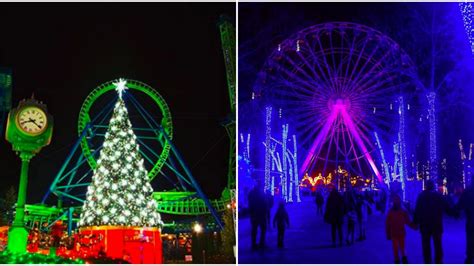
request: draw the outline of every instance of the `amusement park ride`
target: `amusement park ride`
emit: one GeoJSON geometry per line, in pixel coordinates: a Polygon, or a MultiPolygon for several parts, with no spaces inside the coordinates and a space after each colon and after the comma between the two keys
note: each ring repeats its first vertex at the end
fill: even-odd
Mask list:
{"type": "MultiPolygon", "coordinates": [[[[173,126],[171,112],[163,97],[149,85],[135,80],[126,79],[128,90],[122,97],[130,112],[133,127],[141,156],[148,171],[148,177],[150,182],[159,176],[160,186],[165,178],[168,182],[169,191],[158,191],[153,193],[158,213],[184,217],[194,220],[198,216],[205,217],[211,215],[213,221],[208,219],[204,226],[206,231],[219,231],[223,228],[220,213],[235,206],[235,57],[235,28],[229,19],[221,18],[218,24],[220,32],[225,62],[229,97],[231,105],[231,113],[224,123],[230,141],[229,166],[227,178],[228,184],[224,190],[220,199],[211,200],[205,195],[178,149],[173,142],[173,126]]],[[[66,221],[69,235],[75,230],[85,198],[87,188],[91,183],[91,177],[97,166],[97,162],[111,115],[117,98],[113,80],[97,86],[86,98],[79,113],[78,128],[78,138],[40,204],[25,205],[26,192],[20,184],[19,197],[24,197],[17,207],[17,215],[24,213],[24,217],[18,217],[15,221],[13,227],[21,224],[22,229],[36,227],[40,230],[47,231],[58,221],[66,221]],[[56,206],[49,206],[53,195],[57,200],[56,206]],[[18,210],[18,208],[24,208],[24,212],[18,210]]],[[[19,123],[9,123],[7,137],[22,155],[24,139],[17,142],[12,140],[13,133],[22,130],[28,135],[42,139],[30,153],[39,150],[42,145],[46,145],[51,137],[52,120],[41,104],[28,99],[29,106],[39,106],[39,109],[31,110],[26,107],[26,114],[42,120],[46,129],[40,132],[34,132],[28,127],[22,129],[21,124],[31,122],[31,117],[23,117],[22,104],[11,114],[21,113],[19,123]]],[[[188,232],[193,231],[193,224],[185,219],[178,219],[179,222],[165,223],[163,230],[171,233],[188,232]]],[[[25,186],[26,181],[19,183],[25,186]]]]}
{"type": "MultiPolygon", "coordinates": [[[[338,179],[337,170],[341,168],[349,173],[350,178],[358,177],[362,180],[376,180],[379,187],[386,187],[394,183],[400,183],[404,194],[405,184],[412,173],[408,155],[415,151],[408,149],[406,143],[413,132],[405,130],[424,110],[414,108],[423,86],[420,81],[414,64],[407,53],[391,38],[372,28],[351,22],[328,22],[309,27],[295,33],[278,44],[268,56],[254,83],[250,105],[265,107],[257,112],[252,108],[254,114],[242,115],[241,123],[250,132],[240,133],[241,149],[239,159],[256,168],[246,172],[263,172],[265,190],[271,193],[276,189],[282,191],[281,196],[287,201],[293,201],[291,190],[306,177],[318,175],[327,176],[332,173],[332,180],[338,179]],[[261,123],[255,124],[255,112],[262,116],[261,123]],[[255,146],[265,150],[264,154],[255,151],[255,146]],[[245,116],[252,120],[244,122],[245,116]],[[290,160],[293,155],[298,162],[290,160]],[[253,154],[248,154],[251,149],[253,154]]],[[[430,142],[436,142],[436,127],[431,125],[434,115],[430,115],[430,142]]],[[[436,143],[430,143],[432,161],[436,161],[436,143]]],[[[433,165],[430,170],[433,174],[437,171],[433,165]]]]}
{"type": "MultiPolygon", "coordinates": [[[[166,166],[177,177],[177,181],[172,184],[175,188],[179,188],[183,191],[161,192],[155,192],[154,197],[158,203],[158,209],[161,213],[185,215],[200,215],[209,213],[213,215],[218,226],[222,226],[217,212],[226,209],[228,199],[216,200],[212,202],[206,197],[187,166],[177,148],[172,142],[173,130],[170,110],[161,95],[149,86],[139,81],[127,80],[128,92],[123,96],[126,103],[130,105],[129,109],[135,110],[142,120],[142,127],[138,127],[136,122],[133,129],[137,136],[137,141],[141,147],[140,152],[150,170],[148,174],[151,182],[160,173],[166,174],[161,169],[166,166]],[[141,93],[151,98],[160,114],[151,114],[139,101],[135,93],[141,93]],[[160,122],[156,121],[155,117],[161,117],[160,122]]],[[[102,144],[107,126],[104,122],[109,118],[113,108],[113,101],[100,109],[99,113],[92,113],[100,108],[94,105],[107,93],[115,90],[114,80],[101,85],[92,91],[86,99],[80,111],[78,124],[79,138],[43,199],[44,204],[51,194],[57,195],[60,208],[63,203],[60,201],[76,202],[71,206],[80,206],[84,201],[85,189],[90,183],[89,177],[97,165],[97,156],[102,144]]],[[[77,208],[68,208],[67,212],[79,212],[77,208]]],[[[171,181],[175,181],[169,176],[164,176],[171,181]]],[[[66,214],[71,217],[75,214],[66,214]]]]}

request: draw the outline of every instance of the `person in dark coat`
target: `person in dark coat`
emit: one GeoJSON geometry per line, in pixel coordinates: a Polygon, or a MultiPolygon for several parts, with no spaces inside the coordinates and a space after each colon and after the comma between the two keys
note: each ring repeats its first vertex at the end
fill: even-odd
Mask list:
{"type": "Polygon", "coordinates": [[[362,241],[366,239],[366,230],[368,218],[369,210],[369,204],[365,195],[361,193],[360,193],[357,198],[356,213],[357,211],[357,221],[359,228],[359,236],[358,241],[362,241]]]}
{"type": "Polygon", "coordinates": [[[268,226],[272,226],[270,225],[271,221],[271,211],[273,207],[274,203],[274,197],[269,193],[271,192],[267,192],[266,194],[265,192],[265,198],[267,206],[266,208],[267,224],[268,226]]]}
{"type": "Polygon", "coordinates": [[[339,235],[339,242],[342,247],[343,243],[343,239],[342,230],[344,215],[344,199],[334,187],[333,189],[328,197],[326,205],[326,209],[324,217],[325,222],[331,224],[332,240],[334,246],[336,246],[336,230],[339,235]]]}
{"type": "Polygon", "coordinates": [[[442,237],[443,229],[443,212],[447,210],[447,204],[442,195],[435,191],[435,183],[431,180],[427,180],[425,186],[425,190],[420,193],[416,202],[414,218],[414,224],[419,227],[422,239],[422,246],[424,261],[425,265],[432,263],[431,240],[433,240],[435,257],[435,263],[440,265],[443,261],[442,237]]]}
{"type": "Polygon", "coordinates": [[[352,245],[354,242],[355,229],[355,225],[357,217],[356,211],[354,206],[352,204],[347,207],[346,218],[347,216],[347,232],[346,241],[348,245],[352,245]]]}
{"type": "Polygon", "coordinates": [[[283,201],[279,203],[279,206],[277,211],[275,214],[273,222],[273,226],[278,228],[278,248],[283,248],[284,246],[284,235],[285,231],[290,225],[289,220],[289,216],[285,208],[285,204],[283,201]]]}
{"type": "Polygon", "coordinates": [[[322,215],[323,213],[322,208],[323,210],[324,198],[321,192],[322,191],[319,191],[316,193],[316,197],[317,213],[318,215],[322,215]]]}
{"type": "Polygon", "coordinates": [[[252,250],[256,250],[258,248],[265,248],[265,237],[267,226],[267,210],[268,206],[265,193],[264,193],[260,182],[257,182],[253,189],[249,193],[248,200],[250,216],[251,226],[251,232],[252,250]],[[260,227],[260,241],[257,245],[257,234],[260,227]]]}
{"type": "Polygon", "coordinates": [[[474,181],[463,193],[460,198],[457,205],[456,204],[456,209],[460,210],[464,210],[466,217],[466,257],[465,264],[474,264],[474,181]]]}

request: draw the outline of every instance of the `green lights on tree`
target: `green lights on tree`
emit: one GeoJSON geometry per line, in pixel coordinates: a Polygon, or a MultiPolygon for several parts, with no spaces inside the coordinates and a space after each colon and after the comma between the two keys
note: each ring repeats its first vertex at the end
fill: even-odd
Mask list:
{"type": "Polygon", "coordinates": [[[122,97],[127,83],[121,79],[116,85],[119,96],[106,134],[105,139],[90,186],[89,185],[79,223],[80,227],[109,225],[120,226],[133,226],[146,227],[157,226],[162,223],[156,204],[152,197],[153,190],[148,180],[148,173],[144,166],[144,162],[139,152],[139,147],[128,116],[128,112],[122,97]]]}

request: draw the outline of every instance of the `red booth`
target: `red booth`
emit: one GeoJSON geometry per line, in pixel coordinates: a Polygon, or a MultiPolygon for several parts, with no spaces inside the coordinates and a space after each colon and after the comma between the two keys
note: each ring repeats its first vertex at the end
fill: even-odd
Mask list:
{"type": "Polygon", "coordinates": [[[159,264],[163,262],[162,251],[162,243],[160,229],[156,228],[151,228],[127,226],[99,226],[95,227],[88,227],[80,228],[80,233],[82,237],[87,236],[88,239],[93,239],[92,253],[101,254],[111,258],[122,259],[134,264],[159,264]]]}

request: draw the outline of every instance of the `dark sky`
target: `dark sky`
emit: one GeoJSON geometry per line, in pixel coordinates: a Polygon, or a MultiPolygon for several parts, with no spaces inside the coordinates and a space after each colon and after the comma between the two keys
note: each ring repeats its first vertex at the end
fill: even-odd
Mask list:
{"type": "MultiPolygon", "coordinates": [[[[1,35],[0,40],[0,66],[9,67],[13,69],[13,106],[17,105],[18,101],[31,95],[47,104],[50,113],[54,116],[55,124],[53,139],[51,145],[45,148],[31,161],[27,203],[39,202],[47,190],[77,138],[77,119],[82,102],[95,87],[105,82],[121,77],[139,80],[155,88],[165,99],[172,113],[174,128],[174,141],[199,183],[210,197],[218,197],[227,181],[228,138],[220,123],[230,111],[225,74],[225,69],[217,23],[219,16],[225,14],[235,18],[235,3],[188,4],[148,3],[133,4],[127,3],[1,3],[0,8],[1,35]]],[[[2,139],[0,143],[0,194],[12,185],[17,186],[20,172],[20,161],[13,152],[9,143],[2,139]]]]}

